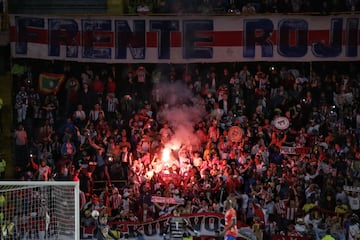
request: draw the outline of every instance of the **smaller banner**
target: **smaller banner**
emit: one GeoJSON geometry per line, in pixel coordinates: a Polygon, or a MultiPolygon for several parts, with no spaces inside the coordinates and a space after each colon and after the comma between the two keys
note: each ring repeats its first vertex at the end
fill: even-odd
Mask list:
{"type": "Polygon", "coordinates": [[[174,198],[164,197],[152,196],[152,202],[162,203],[173,204],[184,204],[184,199],[178,199],[178,200],[174,198]]]}
{"type": "Polygon", "coordinates": [[[289,122],[288,118],[284,117],[279,117],[274,120],[274,125],[277,129],[282,130],[284,130],[288,128],[290,123],[289,122]]]}
{"type": "Polygon", "coordinates": [[[39,89],[41,93],[48,94],[54,93],[56,94],[59,90],[61,86],[65,79],[64,78],[64,74],[44,73],[43,73],[39,75],[39,89]]]}
{"type": "Polygon", "coordinates": [[[310,154],[311,150],[310,147],[290,147],[282,146],[280,150],[283,154],[292,155],[303,155],[310,154]]]}

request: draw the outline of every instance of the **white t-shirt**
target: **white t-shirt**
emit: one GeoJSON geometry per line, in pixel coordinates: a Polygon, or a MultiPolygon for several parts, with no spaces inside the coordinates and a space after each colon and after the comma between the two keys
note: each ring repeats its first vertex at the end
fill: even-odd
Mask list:
{"type": "Polygon", "coordinates": [[[49,178],[50,171],[50,167],[46,165],[47,166],[40,166],[38,170],[39,172],[38,180],[43,180],[47,181],[49,178]]]}
{"type": "Polygon", "coordinates": [[[270,201],[266,203],[266,204],[268,211],[269,214],[274,214],[274,203],[275,205],[274,201],[270,201]]]}
{"type": "Polygon", "coordinates": [[[360,228],[359,223],[355,223],[357,224],[353,224],[349,226],[349,234],[348,239],[350,240],[354,240],[358,239],[358,237],[360,234],[360,228]]]}
{"type": "Polygon", "coordinates": [[[351,209],[354,210],[359,210],[360,208],[360,201],[359,197],[356,197],[348,196],[348,203],[351,209]]]}
{"type": "Polygon", "coordinates": [[[241,194],[242,202],[242,207],[241,205],[242,209],[246,209],[248,207],[248,203],[249,199],[248,195],[244,193],[245,194],[241,194]]]}

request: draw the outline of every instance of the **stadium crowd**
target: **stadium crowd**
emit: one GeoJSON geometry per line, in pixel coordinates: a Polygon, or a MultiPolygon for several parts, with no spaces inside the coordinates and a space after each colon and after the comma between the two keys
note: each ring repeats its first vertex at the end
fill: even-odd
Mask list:
{"type": "Polygon", "coordinates": [[[185,14],[244,14],[246,15],[258,13],[274,13],[278,14],[305,13],[309,13],[326,15],[332,13],[358,11],[360,10],[360,1],[356,0],[348,0],[344,1],[328,0],[315,1],[305,0],[254,0],[250,1],[246,0],[202,0],[192,1],[186,0],[182,1],[166,0],[155,1],[151,0],[139,1],[136,0],[130,1],[127,7],[127,13],[134,14],[134,13],[143,14],[151,13],[158,14],[168,13],[185,14]]]}
{"type": "Polygon", "coordinates": [[[359,239],[360,122],[360,75],[357,71],[359,62],[342,64],[322,63],[316,68],[306,64],[266,63],[189,64],[181,65],[150,64],[146,65],[100,65],[62,63],[63,69],[57,69],[60,63],[49,63],[48,70],[65,75],[63,84],[54,93],[45,93],[39,88],[37,78],[44,64],[28,64],[27,71],[14,75],[14,118],[18,127],[14,130],[16,178],[26,181],[72,180],[80,182],[81,196],[81,225],[88,226],[95,224],[90,212],[95,209],[107,214],[111,220],[145,222],[170,213],[176,207],[180,206],[182,213],[223,212],[223,202],[229,198],[237,202],[238,219],[251,226],[255,224],[261,227],[253,229],[259,239],[269,239],[272,234],[280,234],[320,239],[328,233],[336,239],[359,239]],[[168,198],[175,202],[163,203],[155,199],[168,198]]]}

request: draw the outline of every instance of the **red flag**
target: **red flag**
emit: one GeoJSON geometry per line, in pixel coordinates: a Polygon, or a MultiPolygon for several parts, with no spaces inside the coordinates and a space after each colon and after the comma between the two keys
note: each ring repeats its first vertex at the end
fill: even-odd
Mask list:
{"type": "Polygon", "coordinates": [[[253,210],[254,216],[259,218],[262,220],[260,221],[265,221],[265,215],[260,205],[256,204],[257,203],[252,203],[253,210]]]}

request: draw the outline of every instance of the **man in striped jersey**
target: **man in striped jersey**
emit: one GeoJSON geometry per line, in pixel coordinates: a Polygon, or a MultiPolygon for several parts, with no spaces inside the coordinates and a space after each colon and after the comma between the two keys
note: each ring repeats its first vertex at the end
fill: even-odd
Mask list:
{"type": "Polygon", "coordinates": [[[167,224],[165,231],[164,236],[165,237],[169,229],[170,231],[170,236],[169,240],[182,240],[184,239],[182,238],[187,236],[188,229],[195,233],[195,234],[199,235],[199,232],[193,229],[189,222],[184,218],[180,216],[180,211],[176,207],[173,211],[173,217],[170,218],[166,224],[167,224]]]}
{"type": "Polygon", "coordinates": [[[277,223],[278,232],[282,231],[287,232],[287,227],[288,223],[286,217],[286,209],[287,199],[280,199],[279,195],[275,198],[275,202],[274,206],[276,223],[277,223]]]}
{"type": "Polygon", "coordinates": [[[122,197],[120,193],[119,192],[118,188],[114,187],[112,191],[112,193],[109,199],[110,203],[111,211],[111,216],[113,217],[119,214],[119,208],[121,205],[122,201],[122,197]]]}
{"type": "Polygon", "coordinates": [[[115,94],[116,93],[108,93],[107,97],[106,98],[106,109],[107,119],[114,119],[116,116],[117,110],[118,112],[118,107],[120,103],[118,99],[115,94]]]}

